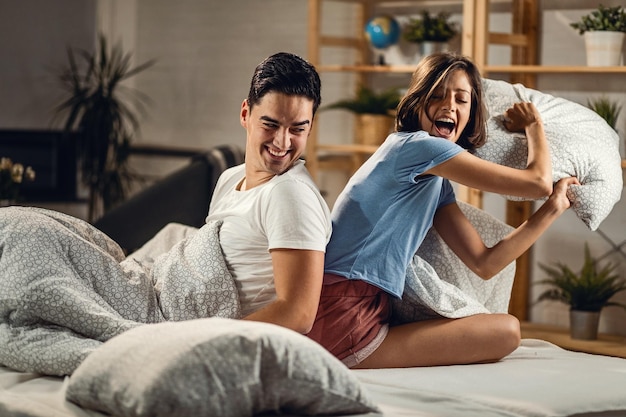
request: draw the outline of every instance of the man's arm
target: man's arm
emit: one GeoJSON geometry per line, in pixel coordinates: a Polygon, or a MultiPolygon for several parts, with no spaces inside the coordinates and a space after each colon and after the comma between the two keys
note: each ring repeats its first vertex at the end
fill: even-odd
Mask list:
{"type": "Polygon", "coordinates": [[[324,253],[320,251],[288,249],[275,249],[271,251],[276,293],[276,300],[265,307],[243,318],[245,319],[273,323],[296,331],[303,334],[308,333],[312,327],[317,313],[323,278],[324,260],[324,253]]]}

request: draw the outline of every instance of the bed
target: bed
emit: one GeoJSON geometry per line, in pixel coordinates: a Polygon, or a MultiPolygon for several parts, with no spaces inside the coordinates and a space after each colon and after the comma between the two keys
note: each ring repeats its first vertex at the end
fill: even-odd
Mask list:
{"type": "MultiPolygon", "coordinates": [[[[369,402],[379,408],[379,412],[356,413],[365,416],[421,416],[426,417],[475,416],[479,417],[502,416],[573,416],[614,417],[626,415],[626,360],[622,359],[567,351],[541,340],[523,339],[521,347],[500,362],[493,364],[405,369],[357,370],[349,371],[357,379],[351,384],[359,384],[369,402]]],[[[14,371],[0,366],[0,414],[4,417],[101,417],[107,414],[80,407],[64,398],[71,377],[54,377],[14,371]]],[[[244,413],[204,414],[188,413],[176,411],[160,412],[152,415],[188,416],[209,415],[253,415],[244,413]]],[[[235,402],[242,396],[236,392],[230,394],[235,402]]],[[[322,404],[319,394],[309,398],[322,404]]],[[[149,415],[128,413],[119,415],[149,415]]],[[[312,415],[307,413],[286,415],[312,415]]],[[[207,392],[204,401],[209,401],[207,392]]]]}
{"type": "MultiPolygon", "coordinates": [[[[78,287],[76,281],[59,279],[54,288],[21,282],[10,257],[30,256],[30,246],[0,233],[0,276],[0,417],[22,417],[131,416],[135,417],[238,416],[279,413],[283,415],[443,416],[626,416],[626,359],[566,351],[543,340],[524,339],[518,349],[498,363],[473,365],[402,369],[350,370],[307,337],[273,325],[237,320],[237,299],[227,298],[234,291],[225,266],[218,257],[211,261],[210,285],[188,281],[180,268],[207,268],[182,262],[191,251],[220,252],[215,243],[220,224],[202,224],[216,178],[226,168],[241,162],[241,152],[232,147],[219,147],[193,159],[189,165],[137,195],[98,221],[94,227],[50,211],[16,209],[4,217],[24,216],[53,224],[78,239],[95,254],[97,267],[116,269],[118,264],[128,265],[134,285],[119,286],[113,279],[102,289],[96,279],[78,287]],[[38,288],[39,294],[25,306],[17,301],[22,287],[38,288]],[[156,281],[146,280],[136,268],[149,264],[156,281]],[[172,196],[160,211],[152,210],[166,192],[172,196]],[[134,304],[124,312],[130,298],[134,304]],[[160,308],[153,308],[158,296],[160,308]],[[202,310],[210,303],[212,311],[202,310]],[[160,293],[154,294],[155,281],[160,293]]],[[[495,279],[485,282],[467,270],[434,232],[430,232],[408,271],[404,298],[393,303],[397,322],[440,316],[457,317],[471,314],[507,311],[516,264],[512,263],[495,279]]],[[[616,180],[612,158],[605,164],[606,150],[618,146],[611,134],[600,135],[603,125],[593,131],[604,146],[583,151],[584,158],[559,154],[563,147],[554,144],[555,176],[578,175],[582,184],[575,192],[576,210],[581,220],[594,230],[616,201],[610,190],[621,186],[621,170],[616,180]]],[[[499,96],[490,103],[504,105],[500,88],[536,101],[549,130],[552,114],[560,118],[569,104],[563,103],[554,110],[554,100],[516,86],[488,83],[487,93],[499,96]]],[[[487,244],[493,244],[511,229],[480,209],[460,204],[487,244]]],[[[485,149],[482,158],[495,159],[508,152],[506,147],[520,144],[507,136],[485,149]]],[[[555,135],[566,137],[570,144],[590,141],[558,126],[555,135]]],[[[81,256],[68,270],[86,269],[81,256]]],[[[55,264],[54,259],[32,263],[55,264]]]]}

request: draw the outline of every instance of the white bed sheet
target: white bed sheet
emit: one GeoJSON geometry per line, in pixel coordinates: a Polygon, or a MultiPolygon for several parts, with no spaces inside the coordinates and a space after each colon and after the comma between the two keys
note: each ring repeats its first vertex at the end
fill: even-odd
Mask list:
{"type": "Polygon", "coordinates": [[[407,369],[361,370],[356,372],[386,416],[468,417],[515,416],[531,417],[548,416],[626,416],[626,359],[595,355],[564,350],[548,342],[532,339],[524,339],[521,346],[504,360],[493,364],[421,368],[407,369]]]}
{"type": "MultiPolygon", "coordinates": [[[[607,417],[626,416],[626,359],[616,358],[566,351],[548,342],[524,338],[521,346],[507,358],[494,364],[401,369],[361,370],[354,371],[380,407],[385,417],[413,416],[418,417],[476,417],[546,416],[607,417]]],[[[63,398],[69,378],[46,377],[13,371],[0,366],[0,417],[104,417],[101,413],[81,409],[63,398]]]]}

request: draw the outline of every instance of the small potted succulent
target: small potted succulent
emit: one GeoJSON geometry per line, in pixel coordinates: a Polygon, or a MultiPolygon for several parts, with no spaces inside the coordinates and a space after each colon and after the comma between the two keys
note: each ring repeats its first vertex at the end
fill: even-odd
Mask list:
{"type": "Polygon", "coordinates": [[[570,308],[570,332],[573,339],[593,340],[597,338],[599,320],[602,309],[609,306],[618,306],[626,309],[626,305],[610,300],[617,294],[626,290],[626,281],[614,273],[616,265],[610,263],[601,268],[590,254],[589,246],[585,242],[584,253],[584,263],[579,273],[574,272],[566,265],[559,262],[554,266],[539,265],[542,270],[548,274],[548,278],[538,281],[537,284],[545,284],[551,287],[540,294],[537,301],[554,300],[567,304],[570,308]]]}
{"type": "Polygon", "coordinates": [[[403,38],[408,42],[418,44],[420,48],[420,54],[422,57],[433,53],[447,50],[448,42],[458,34],[458,29],[455,24],[450,21],[450,14],[445,12],[441,12],[432,15],[426,10],[421,13],[420,18],[411,18],[403,31],[403,38]]]}
{"type": "Polygon", "coordinates": [[[600,4],[597,9],[588,14],[581,17],[579,21],[570,24],[571,27],[577,30],[584,37],[586,49],[588,66],[616,66],[620,65],[623,44],[626,36],[626,10],[623,6],[607,7],[600,4]]]}

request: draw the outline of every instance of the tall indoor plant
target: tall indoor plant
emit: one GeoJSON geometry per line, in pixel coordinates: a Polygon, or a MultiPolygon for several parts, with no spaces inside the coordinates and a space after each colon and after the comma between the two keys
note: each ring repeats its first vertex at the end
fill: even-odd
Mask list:
{"type": "Polygon", "coordinates": [[[571,23],[570,26],[577,30],[584,38],[585,42],[588,66],[616,66],[620,65],[623,44],[626,37],[626,10],[623,6],[607,7],[600,4],[597,9],[586,15],[582,16],[578,22],[571,23]]]}
{"type": "Polygon", "coordinates": [[[565,264],[558,262],[553,267],[540,264],[540,268],[548,274],[548,278],[536,282],[540,284],[546,284],[551,287],[540,294],[538,301],[547,300],[554,300],[570,305],[570,329],[572,338],[579,339],[596,339],[600,313],[604,307],[613,306],[619,306],[626,309],[626,305],[622,303],[611,301],[612,297],[621,292],[626,290],[626,281],[614,273],[616,265],[610,263],[601,268],[590,254],[589,246],[585,242],[584,253],[584,263],[579,273],[575,273],[565,264]]]}
{"type": "Polygon", "coordinates": [[[133,89],[122,85],[123,81],[145,70],[154,64],[153,59],[131,68],[131,54],[123,51],[120,43],[110,47],[105,35],[99,34],[95,51],[67,48],[68,65],[60,71],[59,78],[62,87],[66,93],[66,97],[55,109],[56,117],[65,116],[64,128],[67,132],[75,130],[79,133],[78,144],[79,165],[82,181],[89,189],[88,220],[92,221],[126,197],[132,176],[127,165],[130,143],[139,128],[138,112],[142,112],[147,101],[147,97],[133,89]]]}

